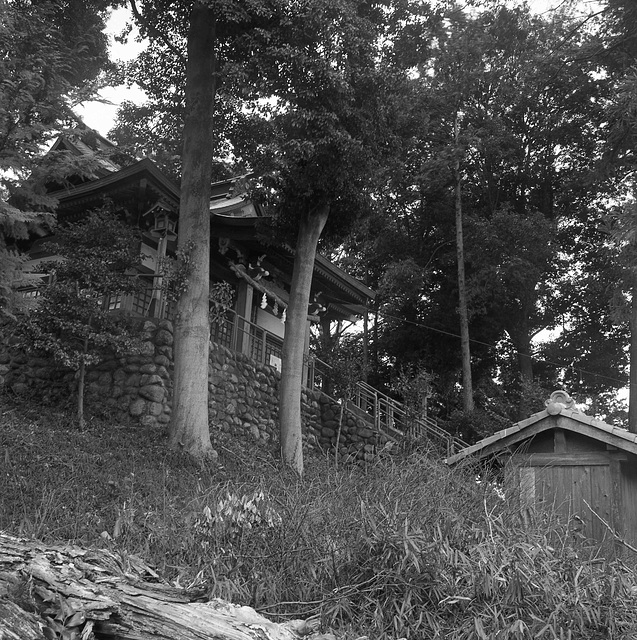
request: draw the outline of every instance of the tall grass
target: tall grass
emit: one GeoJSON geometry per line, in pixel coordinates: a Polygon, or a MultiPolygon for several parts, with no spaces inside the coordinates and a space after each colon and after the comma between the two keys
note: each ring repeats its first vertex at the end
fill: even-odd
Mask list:
{"type": "Polygon", "coordinates": [[[203,467],[167,450],[164,434],[94,419],[80,432],[63,412],[40,415],[38,411],[1,405],[0,457],[0,530],[52,540],[68,539],[84,545],[103,545],[140,556],[155,566],[165,578],[206,595],[249,605],[274,618],[319,616],[325,627],[336,629],[346,637],[473,639],[573,638],[637,638],[637,582],[631,568],[618,561],[604,560],[562,528],[544,519],[526,528],[509,516],[500,494],[488,483],[476,484],[472,474],[449,470],[423,449],[387,456],[366,467],[340,464],[338,470],[330,458],[311,459],[303,483],[279,468],[275,451],[254,450],[217,436],[220,465],[203,467]]]}

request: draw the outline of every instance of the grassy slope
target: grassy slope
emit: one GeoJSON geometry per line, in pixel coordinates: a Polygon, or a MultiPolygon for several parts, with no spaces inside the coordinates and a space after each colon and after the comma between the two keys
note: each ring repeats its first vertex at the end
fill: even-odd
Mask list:
{"type": "Polygon", "coordinates": [[[589,551],[566,534],[553,531],[551,540],[546,522],[531,531],[507,521],[501,500],[487,488],[416,451],[379,462],[366,469],[350,466],[336,470],[332,460],[319,459],[309,462],[303,484],[280,471],[275,451],[247,450],[227,439],[218,439],[219,464],[202,467],[166,448],[167,438],[157,431],[94,419],[80,432],[66,412],[0,403],[0,530],[50,541],[69,540],[82,545],[105,546],[144,557],[167,579],[183,585],[197,584],[210,595],[249,605],[272,617],[321,615],[326,625],[339,628],[352,637],[365,633],[371,638],[569,638],[637,638],[637,584],[633,572],[619,562],[588,561],[589,551]]]}

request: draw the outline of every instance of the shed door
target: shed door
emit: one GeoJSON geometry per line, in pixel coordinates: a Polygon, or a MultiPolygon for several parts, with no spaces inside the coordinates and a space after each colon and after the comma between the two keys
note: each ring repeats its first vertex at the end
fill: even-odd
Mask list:
{"type": "Polygon", "coordinates": [[[531,464],[520,468],[520,495],[522,507],[535,507],[535,509],[557,514],[562,523],[569,524],[572,531],[578,531],[586,537],[602,543],[612,540],[612,536],[605,525],[591,511],[591,507],[606,523],[615,528],[617,524],[614,518],[611,463],[578,465],[554,463],[538,465],[531,464]]]}

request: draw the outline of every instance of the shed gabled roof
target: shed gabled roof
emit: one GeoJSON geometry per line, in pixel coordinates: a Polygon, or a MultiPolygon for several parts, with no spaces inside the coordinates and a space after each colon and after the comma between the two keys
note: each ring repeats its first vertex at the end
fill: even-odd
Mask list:
{"type": "Polygon", "coordinates": [[[637,455],[637,435],[623,428],[610,425],[596,418],[583,414],[576,409],[572,400],[565,391],[555,391],[546,403],[545,409],[464,449],[445,460],[446,464],[453,465],[468,457],[474,457],[478,460],[492,456],[542,432],[557,428],[578,433],[621,450],[637,455]]]}

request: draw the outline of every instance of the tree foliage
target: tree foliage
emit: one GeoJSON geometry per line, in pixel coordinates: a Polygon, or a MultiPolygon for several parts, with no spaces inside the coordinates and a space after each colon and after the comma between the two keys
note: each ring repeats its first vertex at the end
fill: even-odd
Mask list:
{"type": "MultiPolygon", "coordinates": [[[[81,2],[77,0],[34,2],[27,0],[3,0],[0,27],[0,76],[3,80],[0,95],[0,165],[4,202],[8,187],[19,181],[23,183],[36,168],[41,174],[44,169],[42,164],[43,146],[64,129],[77,123],[77,118],[73,112],[74,106],[95,96],[97,88],[105,81],[109,68],[106,37],[103,32],[105,27],[106,9],[112,2],[81,2]]],[[[50,156],[44,164],[49,170],[53,164],[50,156]]]]}
{"type": "MultiPolygon", "coordinates": [[[[365,227],[357,238],[369,247],[353,246],[364,253],[368,282],[379,289],[378,372],[411,360],[437,372],[437,398],[452,411],[457,404],[454,390],[459,370],[459,342],[457,338],[457,285],[454,281],[453,228],[453,169],[459,153],[462,157],[463,207],[467,223],[466,237],[472,347],[472,366],[477,389],[491,387],[499,367],[497,357],[503,337],[512,340],[520,392],[533,381],[534,336],[541,330],[555,328],[568,312],[558,291],[566,282],[565,265],[583,261],[577,241],[591,219],[598,219],[604,186],[590,181],[591,160],[601,157],[605,104],[612,91],[607,77],[596,73],[597,63],[587,55],[592,37],[565,13],[539,17],[524,7],[488,6],[469,15],[456,8],[449,12],[435,44],[419,62],[402,115],[404,162],[387,173],[389,180],[378,189],[383,214],[373,227],[365,227]],[[454,138],[454,116],[463,113],[458,146],[454,138]]],[[[529,411],[523,402],[511,416],[529,411]]]]}
{"type": "MultiPolygon", "coordinates": [[[[578,17],[563,10],[537,16],[527,7],[487,3],[474,11],[418,3],[327,0],[294,3],[266,0],[239,3],[222,0],[204,3],[215,20],[212,178],[228,176],[228,157],[241,171],[250,165],[262,179],[254,194],[276,216],[271,235],[293,245],[301,240],[297,230],[321,212],[323,246],[341,244],[355,219],[359,223],[344,245],[352,256],[344,261],[369,285],[380,291],[370,352],[376,355],[370,378],[390,389],[392,367],[412,366],[437,372],[432,408],[444,414],[455,411],[460,360],[457,337],[457,284],[454,277],[453,228],[453,167],[462,158],[472,349],[472,365],[479,402],[502,409],[504,399],[519,406],[502,411],[513,417],[530,410],[524,398],[539,393],[537,384],[571,383],[590,397],[600,397],[622,382],[620,372],[612,382],[608,373],[623,366],[625,327],[614,326],[609,309],[613,286],[612,248],[596,241],[612,181],[592,179],[591,166],[602,160],[622,174],[633,168],[634,82],[626,71],[634,57],[631,3],[609,0],[600,16],[578,17]],[[454,116],[461,112],[463,125],[457,142],[453,136],[454,116]],[[553,330],[552,342],[538,347],[534,337],[553,330]],[[604,354],[603,339],[613,345],[604,354]],[[586,378],[568,372],[589,371],[586,378]]],[[[121,142],[139,146],[176,174],[182,166],[181,140],[186,106],[185,84],[188,20],[194,5],[163,0],[135,0],[134,11],[151,45],[128,68],[129,77],[142,85],[150,99],[144,106],[125,105],[115,132],[121,142]]]]}
{"type": "Polygon", "coordinates": [[[49,354],[58,364],[75,372],[78,380],[77,397],[79,422],[83,421],[84,376],[86,367],[98,363],[106,354],[130,352],[137,344],[128,318],[112,311],[123,296],[141,288],[142,283],[132,275],[135,268],[140,265],[139,241],[134,231],[126,224],[118,219],[114,211],[105,209],[91,214],[86,220],[59,228],[50,249],[58,253],[58,258],[43,265],[43,271],[49,275],[49,282],[41,288],[37,306],[20,326],[21,343],[28,351],[49,354]]]}
{"type": "Polygon", "coordinates": [[[11,291],[20,280],[20,257],[16,245],[34,235],[50,233],[53,217],[42,213],[55,209],[55,201],[46,195],[43,185],[48,181],[62,182],[69,175],[91,175],[96,165],[85,158],[80,161],[70,153],[54,152],[44,155],[45,148],[57,134],[77,124],[77,118],[72,111],[74,106],[94,96],[97,89],[109,74],[107,40],[104,34],[106,8],[116,2],[92,0],[88,2],[76,0],[34,2],[30,0],[1,0],[0,5],[0,296],[0,315],[11,315],[16,303],[11,291]]]}

